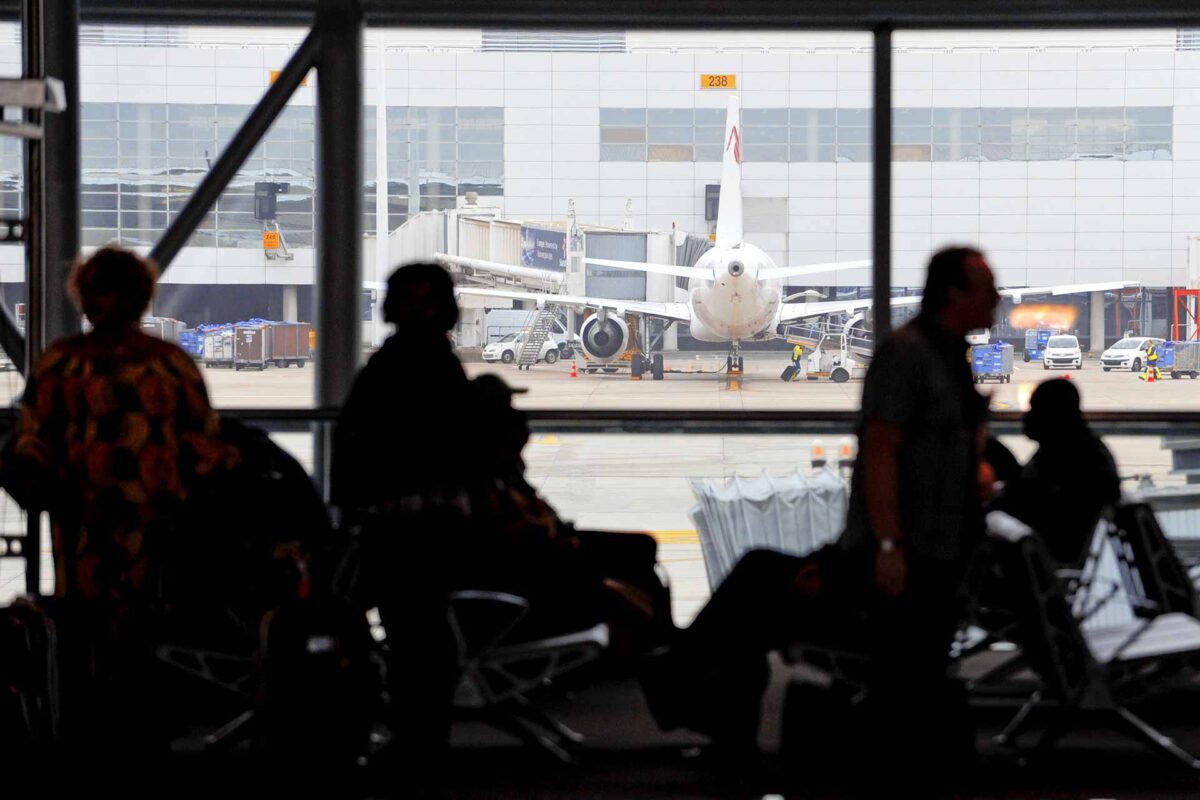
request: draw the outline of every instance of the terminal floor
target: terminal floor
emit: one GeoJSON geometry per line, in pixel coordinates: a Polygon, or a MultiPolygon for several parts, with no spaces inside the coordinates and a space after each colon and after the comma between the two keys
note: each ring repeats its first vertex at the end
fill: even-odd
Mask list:
{"type": "MultiPolygon", "coordinates": [[[[883,793],[854,791],[855,776],[875,768],[876,761],[863,741],[847,745],[862,752],[859,762],[835,770],[805,759],[801,752],[786,759],[766,759],[760,766],[718,770],[692,754],[701,740],[683,733],[661,734],[649,717],[634,681],[599,682],[556,707],[557,717],[588,736],[578,766],[561,765],[484,727],[459,725],[455,731],[451,768],[444,798],[451,800],[622,800],[629,798],[756,800],[865,797],[892,800],[933,797],[920,786],[901,786],[883,793]]],[[[1019,798],[1031,800],[1192,800],[1200,795],[1200,773],[1192,773],[1141,746],[1100,727],[1085,727],[1063,740],[1058,749],[1025,765],[990,742],[1005,718],[993,712],[982,721],[978,742],[979,759],[953,797],[976,800],[1019,798]]],[[[386,776],[381,765],[332,781],[312,764],[295,763],[267,770],[242,752],[223,756],[176,756],[158,777],[127,767],[104,776],[88,776],[93,793],[111,779],[124,797],[190,797],[199,798],[284,797],[385,800],[417,798],[401,774],[386,776]]],[[[1137,708],[1191,752],[1200,752],[1200,686],[1137,708]]],[[[64,796],[44,784],[39,796],[64,796]]],[[[924,767],[931,772],[945,767],[935,760],[924,767]]]]}

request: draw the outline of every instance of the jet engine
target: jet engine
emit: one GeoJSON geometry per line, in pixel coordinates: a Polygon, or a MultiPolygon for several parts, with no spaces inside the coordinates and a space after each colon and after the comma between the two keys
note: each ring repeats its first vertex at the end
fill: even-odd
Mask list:
{"type": "Polygon", "coordinates": [[[580,332],[583,347],[590,360],[602,363],[607,363],[615,360],[627,350],[630,343],[630,333],[628,324],[621,317],[610,315],[603,320],[597,315],[593,315],[584,322],[580,332]]]}

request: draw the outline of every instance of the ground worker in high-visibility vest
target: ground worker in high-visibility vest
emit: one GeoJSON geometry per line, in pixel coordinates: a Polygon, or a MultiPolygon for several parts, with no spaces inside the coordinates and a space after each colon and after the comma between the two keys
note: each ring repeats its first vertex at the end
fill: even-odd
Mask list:
{"type": "Polygon", "coordinates": [[[800,368],[800,363],[804,351],[801,345],[796,344],[792,352],[792,359],[793,365],[798,371],[800,368]]]}
{"type": "Polygon", "coordinates": [[[1143,380],[1149,380],[1150,376],[1153,375],[1153,379],[1157,381],[1162,379],[1161,371],[1158,366],[1158,349],[1153,341],[1148,341],[1146,353],[1146,367],[1143,373],[1139,377],[1143,380]]]}

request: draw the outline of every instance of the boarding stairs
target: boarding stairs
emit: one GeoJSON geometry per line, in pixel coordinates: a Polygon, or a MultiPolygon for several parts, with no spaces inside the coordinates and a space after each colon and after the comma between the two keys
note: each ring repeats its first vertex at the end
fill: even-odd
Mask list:
{"type": "Polygon", "coordinates": [[[519,353],[517,363],[519,369],[527,369],[538,361],[541,352],[544,345],[549,338],[558,314],[558,306],[550,303],[545,303],[534,315],[524,331],[525,338],[519,353]]]}
{"type": "Polygon", "coordinates": [[[827,320],[812,323],[786,325],[783,329],[783,336],[789,344],[798,344],[811,352],[819,347],[828,336],[845,336],[846,350],[858,361],[863,364],[869,363],[873,353],[874,346],[872,332],[861,327],[827,320]]]}

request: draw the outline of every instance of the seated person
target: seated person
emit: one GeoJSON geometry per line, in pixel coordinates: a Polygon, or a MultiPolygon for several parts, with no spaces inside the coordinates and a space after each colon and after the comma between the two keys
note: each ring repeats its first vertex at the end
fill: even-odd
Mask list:
{"type": "Polygon", "coordinates": [[[670,627],[669,594],[655,572],[656,542],[645,534],[578,531],[562,520],[525,479],[521,453],[529,434],[525,414],[511,405],[511,395],[525,391],[511,388],[495,374],[475,377],[470,386],[470,407],[479,418],[487,420],[476,453],[475,489],[471,491],[471,532],[469,557],[458,558],[451,581],[453,589],[483,589],[509,592],[530,600],[530,611],[514,635],[528,639],[575,631],[603,621],[608,623],[616,652],[639,653],[661,642],[663,630],[670,627]]]}
{"type": "Polygon", "coordinates": [[[1018,479],[1005,487],[993,507],[1011,514],[1034,529],[1044,541],[1052,557],[1063,566],[1077,566],[1084,558],[1102,508],[1120,501],[1119,477],[1113,457],[1100,439],[1090,431],[1081,414],[1079,393],[1072,380],[1054,379],[1041,383],[1030,397],[1030,408],[1024,419],[1024,434],[1039,444],[1039,449],[1024,467],[1018,479]]]}

